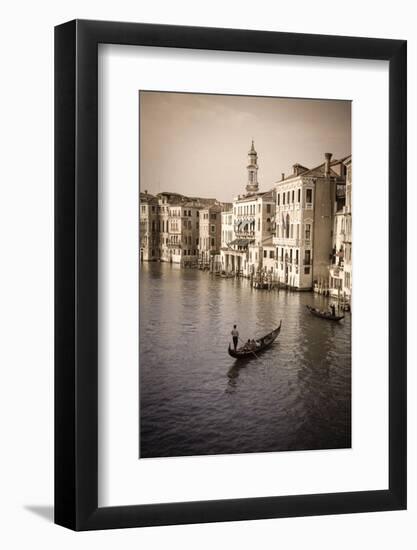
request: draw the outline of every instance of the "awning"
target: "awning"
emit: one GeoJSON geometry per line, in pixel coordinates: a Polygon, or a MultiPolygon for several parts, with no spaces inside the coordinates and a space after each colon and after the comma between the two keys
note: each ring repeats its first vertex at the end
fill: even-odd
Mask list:
{"type": "Polygon", "coordinates": [[[254,239],[235,239],[235,240],[229,243],[229,245],[233,245],[242,247],[246,247],[250,244],[254,242],[254,239]]]}

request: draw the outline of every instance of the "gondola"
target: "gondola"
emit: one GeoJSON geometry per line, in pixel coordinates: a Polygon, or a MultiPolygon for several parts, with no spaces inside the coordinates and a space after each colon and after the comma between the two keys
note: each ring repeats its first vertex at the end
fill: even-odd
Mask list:
{"type": "Polygon", "coordinates": [[[339,321],[344,318],[344,315],[332,315],[331,313],[327,312],[323,312],[315,308],[308,305],[307,304],[307,309],[314,315],[321,318],[333,321],[339,321]]]}
{"type": "Polygon", "coordinates": [[[280,321],[280,325],[275,329],[261,338],[255,340],[257,346],[252,350],[246,349],[246,344],[242,346],[235,351],[231,347],[229,342],[228,354],[236,359],[246,359],[257,358],[259,354],[272,345],[279,333],[281,328],[282,321],[280,321]]]}

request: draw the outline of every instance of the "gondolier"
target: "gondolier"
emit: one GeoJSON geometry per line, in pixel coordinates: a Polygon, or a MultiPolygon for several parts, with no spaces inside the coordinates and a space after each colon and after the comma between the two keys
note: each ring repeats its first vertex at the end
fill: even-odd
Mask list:
{"type": "MultiPolygon", "coordinates": [[[[258,358],[258,354],[266,349],[271,346],[277,337],[281,329],[282,320],[278,327],[271,332],[267,334],[260,338],[256,339],[249,340],[243,345],[240,348],[232,350],[229,343],[228,354],[233,357],[236,359],[245,359],[258,358]]],[[[232,337],[236,329],[236,324],[232,332],[232,337]]]]}
{"type": "Polygon", "coordinates": [[[235,324],[231,333],[233,339],[234,351],[236,351],[238,343],[239,335],[239,333],[235,324]]]}

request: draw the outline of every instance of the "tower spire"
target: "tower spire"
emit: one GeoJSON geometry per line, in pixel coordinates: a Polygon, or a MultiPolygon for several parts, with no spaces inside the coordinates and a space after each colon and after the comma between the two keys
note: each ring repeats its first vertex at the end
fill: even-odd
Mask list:
{"type": "Polygon", "coordinates": [[[257,177],[258,167],[257,161],[258,157],[254,144],[254,139],[252,138],[250,151],[248,153],[248,163],[247,167],[248,175],[248,181],[246,187],[247,194],[253,194],[257,192],[259,188],[258,181],[257,177]]]}

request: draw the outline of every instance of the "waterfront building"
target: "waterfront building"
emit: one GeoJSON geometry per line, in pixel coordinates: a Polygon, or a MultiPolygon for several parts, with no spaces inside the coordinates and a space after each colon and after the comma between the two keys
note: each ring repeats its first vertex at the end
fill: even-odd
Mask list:
{"type": "Polygon", "coordinates": [[[229,245],[234,239],[234,235],[233,212],[233,204],[231,209],[229,208],[221,213],[221,249],[228,249],[229,245]]]}
{"type": "Polygon", "coordinates": [[[140,226],[139,230],[140,248],[140,259],[143,261],[151,261],[159,259],[159,236],[158,225],[159,221],[158,208],[158,199],[154,196],[150,194],[146,191],[140,194],[140,226]]]}
{"type": "Polygon", "coordinates": [[[263,246],[272,245],[273,220],[275,209],[274,191],[259,192],[258,171],[258,156],[252,139],[251,147],[248,153],[247,176],[246,193],[235,198],[232,210],[223,214],[221,262],[222,269],[227,272],[233,272],[239,275],[248,276],[252,275],[262,267],[263,255],[263,246]]]}
{"type": "Polygon", "coordinates": [[[346,179],[345,200],[338,203],[338,209],[335,214],[333,236],[333,246],[331,256],[331,262],[329,268],[329,294],[346,303],[350,303],[351,297],[352,269],[352,264],[351,260],[352,254],[351,221],[351,196],[352,176],[351,155],[342,161],[346,172],[346,179]]]}
{"type": "Polygon", "coordinates": [[[346,167],[341,160],[332,161],[332,153],[325,153],[325,162],[311,169],[296,163],[293,167],[293,173],[287,176],[282,174],[281,180],[276,183],[275,235],[273,241],[276,248],[276,278],[278,282],[292,288],[301,290],[320,289],[327,287],[329,275],[329,259],[332,252],[334,220],[338,206],[344,199],[344,195],[346,167]]]}
{"type": "Polygon", "coordinates": [[[163,192],[158,195],[160,209],[161,253],[160,260],[165,262],[178,263],[184,265],[193,265],[197,263],[198,255],[200,212],[202,205],[198,198],[191,198],[175,193],[163,192]]]}
{"type": "Polygon", "coordinates": [[[145,192],[140,194],[140,258],[144,261],[160,260],[164,262],[177,263],[184,265],[196,265],[201,258],[204,264],[209,263],[210,256],[214,256],[219,253],[221,242],[221,214],[222,208],[229,208],[230,204],[223,204],[214,199],[197,197],[188,197],[174,192],[162,192],[155,197],[145,192]]]}
{"type": "Polygon", "coordinates": [[[209,268],[214,269],[215,256],[219,254],[221,246],[221,238],[222,208],[220,204],[214,204],[207,207],[203,207],[199,212],[199,226],[198,249],[198,263],[201,268],[209,268]]]}
{"type": "Polygon", "coordinates": [[[182,206],[183,200],[183,196],[176,193],[165,192],[157,194],[158,202],[159,223],[157,229],[159,231],[160,251],[159,259],[165,262],[180,263],[182,255],[183,211],[182,206]]]}

